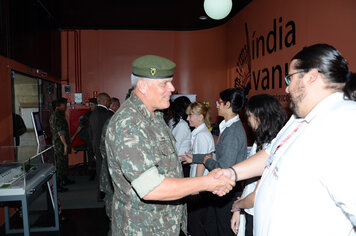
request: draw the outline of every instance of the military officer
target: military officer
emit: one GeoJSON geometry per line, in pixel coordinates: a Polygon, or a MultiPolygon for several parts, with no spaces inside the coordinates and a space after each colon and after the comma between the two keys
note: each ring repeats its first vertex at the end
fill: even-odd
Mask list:
{"type": "Polygon", "coordinates": [[[220,179],[214,178],[215,170],[206,176],[193,178],[183,178],[182,168],[175,147],[175,140],[169,128],[164,121],[160,110],[169,107],[170,96],[174,90],[172,83],[175,63],[165,58],[153,55],[147,55],[138,58],[133,62],[131,80],[134,89],[130,96],[110,120],[106,136],[106,145],[109,170],[114,188],[112,212],[112,235],[179,235],[181,231],[186,232],[186,208],[180,199],[185,196],[200,191],[210,191],[224,196],[236,183],[230,179],[224,178],[220,179]]]}
{"type": "Polygon", "coordinates": [[[49,120],[52,136],[52,141],[54,145],[55,155],[56,159],[57,179],[58,183],[57,188],[59,192],[67,191],[68,189],[63,186],[69,183],[73,183],[72,180],[68,180],[67,176],[68,172],[68,154],[70,151],[70,144],[69,129],[67,121],[65,118],[65,113],[67,106],[67,98],[59,98],[55,103],[56,107],[49,120]]]}
{"type": "MultiPolygon", "coordinates": [[[[105,196],[103,200],[105,205],[105,210],[108,217],[111,222],[112,218],[112,200],[114,192],[114,191],[110,174],[108,169],[107,158],[107,154],[105,144],[105,138],[108,125],[110,120],[107,120],[104,125],[100,142],[100,150],[102,157],[101,173],[100,180],[100,191],[102,191],[105,195],[105,196]]],[[[109,236],[111,235],[111,230],[109,230],[108,235],[109,236]]]]}

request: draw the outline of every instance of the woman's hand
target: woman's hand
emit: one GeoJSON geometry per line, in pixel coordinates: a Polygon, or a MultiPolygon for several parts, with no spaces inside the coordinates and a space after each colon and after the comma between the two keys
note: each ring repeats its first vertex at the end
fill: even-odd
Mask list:
{"type": "Polygon", "coordinates": [[[232,190],[232,189],[236,184],[237,183],[230,178],[223,175],[222,175],[218,178],[217,179],[215,175],[221,169],[217,168],[213,170],[209,172],[210,173],[202,178],[207,178],[211,179],[208,181],[209,185],[209,186],[207,189],[207,191],[213,192],[213,194],[215,194],[221,197],[225,195],[232,190]]]}
{"type": "Polygon", "coordinates": [[[231,228],[234,233],[237,234],[238,232],[240,220],[240,211],[237,211],[233,213],[231,220],[231,228]]]}
{"type": "Polygon", "coordinates": [[[236,202],[235,200],[232,206],[231,212],[235,212],[240,211],[239,203],[241,200],[240,196],[239,198],[238,196],[236,202]]]}
{"type": "Polygon", "coordinates": [[[188,164],[192,163],[192,154],[186,153],[184,154],[186,155],[180,155],[179,158],[180,156],[180,161],[184,164],[188,164]]]}
{"type": "Polygon", "coordinates": [[[206,155],[204,158],[203,163],[205,166],[206,161],[211,158],[212,158],[212,155],[206,155]]]}

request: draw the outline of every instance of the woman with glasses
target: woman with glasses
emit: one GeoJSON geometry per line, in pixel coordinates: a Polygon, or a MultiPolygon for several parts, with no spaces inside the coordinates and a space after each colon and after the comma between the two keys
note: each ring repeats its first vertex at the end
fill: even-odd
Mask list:
{"type": "MultiPolygon", "coordinates": [[[[206,153],[196,154],[193,155],[187,154],[181,157],[182,163],[192,163],[203,164],[210,171],[217,168],[228,168],[246,159],[247,149],[247,141],[246,134],[239,116],[240,112],[243,108],[246,100],[244,90],[240,88],[231,88],[225,90],[220,93],[220,97],[217,103],[218,115],[224,118],[224,119],[219,125],[220,134],[216,144],[216,158],[214,159],[212,155],[206,155],[206,153]]],[[[216,197],[211,195],[209,205],[206,224],[205,228],[207,235],[233,235],[233,231],[230,229],[231,209],[233,201],[241,194],[239,187],[235,187],[230,193],[223,197],[216,197]]]]}
{"type": "MultiPolygon", "coordinates": [[[[273,96],[266,94],[262,94],[260,95],[256,95],[250,98],[246,106],[246,114],[248,118],[248,123],[255,135],[255,141],[250,151],[249,156],[253,156],[257,152],[268,147],[271,142],[286,122],[287,118],[286,113],[278,101],[273,96]]],[[[241,198],[240,198],[233,204],[232,211],[234,212],[231,221],[231,228],[234,232],[236,234],[248,236],[253,236],[253,220],[254,208],[253,210],[255,194],[259,180],[259,177],[257,178],[248,179],[241,198]],[[246,219],[246,226],[240,225],[240,229],[245,227],[245,232],[238,232],[240,220],[240,215],[242,208],[244,211],[244,215],[246,219]]]]}

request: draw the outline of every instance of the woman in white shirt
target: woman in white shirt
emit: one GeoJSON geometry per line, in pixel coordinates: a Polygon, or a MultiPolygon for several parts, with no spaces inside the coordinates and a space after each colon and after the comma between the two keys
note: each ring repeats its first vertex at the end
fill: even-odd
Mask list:
{"type": "MultiPolygon", "coordinates": [[[[214,139],[211,133],[208,128],[210,127],[210,117],[208,107],[200,103],[194,102],[188,106],[186,112],[188,115],[187,119],[191,127],[194,127],[191,137],[191,144],[190,153],[194,154],[199,153],[211,153],[215,151],[214,139]]],[[[188,231],[192,236],[201,235],[205,235],[204,230],[204,225],[206,218],[207,208],[207,204],[206,200],[205,193],[200,193],[191,197],[188,204],[188,231]]],[[[190,177],[201,176],[205,175],[209,172],[203,164],[191,164],[190,177]]]]}
{"type": "MultiPolygon", "coordinates": [[[[182,162],[202,164],[210,171],[219,168],[227,168],[246,159],[247,155],[247,137],[242,123],[239,117],[239,114],[243,108],[246,102],[246,97],[244,89],[240,88],[230,88],[223,91],[219,94],[219,99],[217,102],[218,115],[224,118],[224,119],[219,125],[220,134],[216,144],[216,159],[209,153],[201,152],[197,154],[193,153],[193,155],[189,154],[181,157],[182,162]]],[[[242,188],[238,185],[229,193],[222,197],[211,195],[209,197],[210,202],[208,212],[208,219],[205,226],[205,229],[208,235],[214,235],[234,236],[230,226],[231,212],[231,207],[236,198],[241,195],[242,188]]]]}
{"type": "MultiPolygon", "coordinates": [[[[182,96],[177,98],[172,102],[171,106],[172,114],[172,118],[169,122],[169,126],[172,131],[172,133],[176,140],[176,148],[179,155],[184,155],[185,153],[190,151],[191,147],[191,131],[187,121],[187,117],[186,110],[191,102],[186,96],[182,96]]],[[[189,177],[189,165],[183,164],[184,177],[189,177]]]]}
{"type": "MultiPolygon", "coordinates": [[[[272,95],[262,94],[251,97],[247,103],[246,108],[246,114],[248,118],[248,123],[254,132],[255,136],[255,141],[248,156],[252,156],[257,152],[266,148],[284,125],[287,121],[287,117],[285,112],[280,104],[272,95]]],[[[236,233],[240,233],[237,235],[253,236],[253,220],[254,210],[253,208],[254,204],[255,192],[258,186],[259,178],[253,178],[246,181],[247,184],[244,189],[242,196],[233,204],[232,211],[234,211],[231,221],[231,229],[236,233]],[[243,208],[246,221],[246,227],[240,227],[245,229],[245,232],[238,232],[240,217],[240,212],[243,208]]]]}
{"type": "MultiPolygon", "coordinates": [[[[189,105],[186,112],[188,115],[187,119],[191,127],[195,127],[191,134],[191,147],[189,153],[195,154],[202,153],[211,153],[215,151],[214,139],[211,133],[208,128],[210,127],[210,116],[208,112],[208,107],[207,107],[201,103],[196,102],[189,105]]],[[[209,172],[205,168],[203,164],[191,164],[190,177],[202,176],[207,174],[209,172]]]]}

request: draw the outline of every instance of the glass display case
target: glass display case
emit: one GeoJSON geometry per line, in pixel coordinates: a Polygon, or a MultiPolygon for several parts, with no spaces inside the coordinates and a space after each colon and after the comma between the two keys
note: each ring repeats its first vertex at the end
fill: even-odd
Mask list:
{"type": "Polygon", "coordinates": [[[0,147],[0,202],[5,202],[5,229],[6,233],[15,233],[22,232],[28,236],[30,231],[55,231],[59,230],[58,210],[57,196],[55,158],[53,146],[42,147],[24,146],[10,147],[0,147]],[[44,189],[47,191],[50,198],[51,208],[53,209],[55,218],[55,225],[54,227],[30,228],[28,220],[28,208],[27,203],[30,198],[36,198],[44,189]],[[9,221],[9,211],[6,202],[21,201],[21,205],[23,216],[23,229],[10,229],[9,221]]]}
{"type": "Polygon", "coordinates": [[[19,146],[17,147],[0,147],[0,156],[3,160],[0,164],[0,196],[12,194],[21,194],[33,192],[36,185],[38,185],[44,177],[49,176],[55,172],[54,152],[52,147],[47,147],[43,150],[39,150],[38,147],[28,146],[19,146]]]}
{"type": "Polygon", "coordinates": [[[9,163],[4,163],[0,164],[0,196],[2,196],[12,194],[24,194],[26,188],[25,187],[25,182],[26,184],[25,178],[26,168],[24,163],[20,163],[8,162],[9,163]]]}

